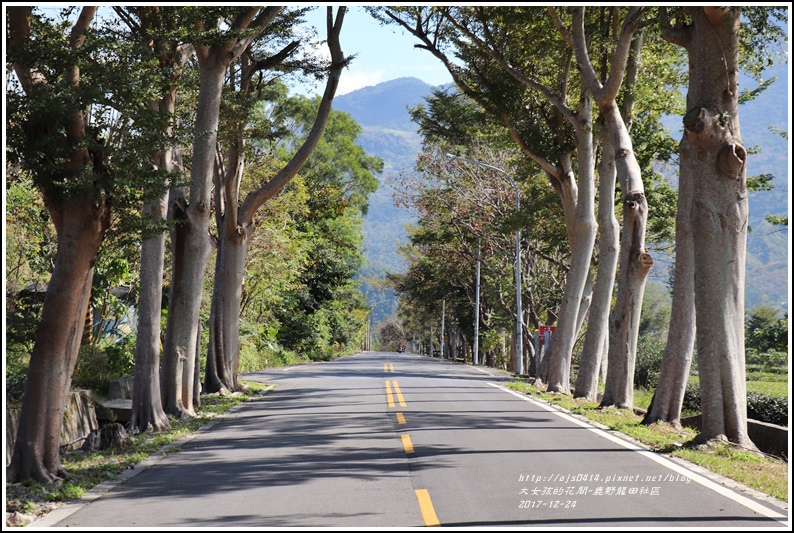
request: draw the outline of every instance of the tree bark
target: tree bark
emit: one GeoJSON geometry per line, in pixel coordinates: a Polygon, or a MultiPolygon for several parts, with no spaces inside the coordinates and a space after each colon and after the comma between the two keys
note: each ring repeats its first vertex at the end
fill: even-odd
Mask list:
{"type": "Polygon", "coordinates": [[[598,222],[600,237],[598,266],[586,337],[579,363],[579,372],[575,386],[574,397],[596,401],[599,372],[602,365],[602,359],[606,358],[609,335],[609,327],[608,322],[618,258],[618,222],[614,214],[614,194],[616,182],[616,171],[614,161],[614,152],[609,135],[602,134],[602,157],[599,167],[599,189],[598,222]]]}
{"type": "Polygon", "coordinates": [[[237,375],[239,364],[239,326],[244,270],[248,246],[254,230],[253,226],[244,227],[239,226],[240,230],[232,233],[223,230],[220,235],[213,296],[210,326],[210,339],[205,377],[205,388],[208,393],[221,392],[233,392],[239,390],[237,375]]]}
{"type": "MultiPolygon", "coordinates": [[[[675,259],[671,314],[666,345],[663,355],[658,384],[647,412],[643,420],[643,424],[651,424],[657,421],[664,421],[679,427],[682,406],[692,360],[695,338],[694,242],[692,237],[691,218],[692,194],[695,176],[691,167],[692,157],[681,152],[678,191],[678,208],[676,216],[676,255],[675,259]]],[[[688,143],[681,142],[680,150],[687,149],[688,143]]]]}
{"type": "Polygon", "coordinates": [[[244,124],[239,125],[239,137],[232,150],[229,167],[222,184],[218,183],[219,196],[223,196],[224,212],[218,219],[220,243],[211,315],[207,373],[205,380],[206,392],[235,391],[239,389],[238,377],[239,359],[239,324],[243,278],[248,247],[255,228],[254,217],[258,209],[282,190],[304,165],[321,138],[332,109],[332,102],[338,86],[344,64],[344,58],[339,39],[346,9],[340,7],[335,18],[329,6],[327,19],[329,48],[332,60],[332,65],[314,123],[305,140],[289,162],[271,179],[249,194],[239,207],[239,184],[242,177],[244,124]]]}
{"type": "Polygon", "coordinates": [[[635,158],[629,133],[616,102],[619,89],[622,85],[632,47],[632,42],[642,8],[632,7],[625,17],[619,38],[610,61],[611,66],[608,78],[603,83],[598,79],[589,57],[584,29],[584,8],[574,8],[571,36],[564,34],[575,53],[578,67],[582,75],[582,84],[594,98],[603,117],[613,150],[616,173],[621,184],[624,220],[619,258],[620,281],[609,333],[609,366],[602,406],[611,405],[631,408],[633,401],[633,378],[638,330],[645,284],[652,260],[645,248],[645,231],[647,216],[647,208],[640,168],[635,158]]]}
{"type": "MultiPolygon", "coordinates": [[[[141,248],[140,288],[135,358],[135,365],[132,410],[129,426],[130,430],[149,431],[159,431],[170,426],[162,405],[160,382],[161,317],[163,279],[166,233],[159,233],[142,241],[141,248]]],[[[154,222],[165,222],[167,214],[168,192],[167,189],[160,197],[151,199],[143,206],[143,217],[154,222]]],[[[159,168],[171,170],[171,148],[156,154],[155,160],[159,168]]]]}
{"type": "Polygon", "coordinates": [[[687,8],[693,22],[680,42],[689,53],[689,86],[681,152],[698,178],[693,187],[692,228],[694,245],[694,274],[696,329],[702,412],[701,431],[695,442],[725,439],[745,447],[754,448],[747,431],[744,331],[744,289],[748,208],[746,184],[746,151],[742,144],[738,116],[738,61],[740,8],[687,8]]]}
{"type": "Polygon", "coordinates": [[[610,322],[609,343],[609,370],[601,405],[633,409],[634,375],[638,334],[645,284],[653,261],[645,247],[645,236],[648,208],[639,166],[634,157],[630,137],[617,107],[614,103],[610,108],[603,111],[615,150],[616,167],[623,195],[623,223],[621,245],[619,257],[619,280],[615,306],[610,322]]]}
{"type": "Polygon", "coordinates": [[[211,249],[209,233],[210,209],[210,191],[213,173],[221,94],[227,63],[211,55],[201,62],[199,93],[196,115],[196,131],[194,140],[189,204],[185,205],[183,197],[172,205],[176,226],[173,232],[173,271],[169,304],[162,378],[164,409],[170,415],[179,417],[194,416],[193,403],[193,381],[192,376],[205,269],[211,249]]]}
{"type": "Polygon", "coordinates": [[[16,482],[31,478],[44,483],[56,481],[64,474],[60,465],[59,445],[65,407],[82,337],[97,253],[109,224],[109,207],[101,201],[97,209],[93,195],[87,194],[81,198],[65,199],[60,207],[61,222],[55,225],[58,232],[58,250],[53,272],[47,288],[30,363],[18,430],[8,475],[9,482],[16,482]]]}
{"type": "Polygon", "coordinates": [[[250,7],[241,12],[229,25],[234,33],[224,42],[210,45],[202,44],[195,46],[200,68],[199,90],[191,172],[189,204],[182,199],[172,206],[178,224],[174,232],[174,262],[163,368],[163,394],[166,413],[176,416],[193,416],[197,345],[200,310],[205,269],[212,246],[209,234],[210,198],[213,179],[222,88],[227,68],[274,19],[284,7],[271,6],[266,8],[250,7]]]}
{"type": "Polygon", "coordinates": [[[583,94],[580,98],[575,127],[577,142],[577,157],[579,170],[578,191],[572,234],[571,245],[572,252],[571,267],[568,273],[554,340],[549,359],[547,392],[570,393],[570,370],[573,348],[576,338],[579,309],[590,268],[590,264],[595,241],[596,225],[594,209],[595,188],[592,134],[592,106],[590,98],[583,94]]]}

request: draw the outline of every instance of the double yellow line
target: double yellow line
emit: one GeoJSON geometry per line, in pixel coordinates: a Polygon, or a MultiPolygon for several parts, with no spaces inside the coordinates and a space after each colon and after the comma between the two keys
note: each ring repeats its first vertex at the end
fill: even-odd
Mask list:
{"type": "Polygon", "coordinates": [[[384,372],[395,372],[393,363],[389,362],[384,362],[384,372]]]}
{"type": "MultiPolygon", "coordinates": [[[[435,512],[429,493],[426,489],[416,489],[415,493],[420,509],[425,526],[439,526],[440,522],[435,512]]],[[[402,407],[407,407],[404,397],[396,380],[386,380],[385,384],[387,404],[391,408],[396,407],[396,402],[402,407]],[[397,399],[395,403],[395,394],[397,399]]],[[[413,444],[409,434],[401,434],[401,440],[404,450],[407,455],[413,455],[415,452],[413,444]]],[[[401,412],[397,412],[396,417],[399,424],[406,424],[405,416],[401,412]]],[[[384,363],[384,371],[388,371],[390,365],[392,373],[394,368],[392,363],[384,363]]]]}
{"type": "Polygon", "coordinates": [[[386,380],[385,383],[388,407],[396,407],[394,397],[392,393],[392,385],[398,401],[401,407],[406,407],[405,400],[402,393],[396,380],[394,381],[386,380]]]}

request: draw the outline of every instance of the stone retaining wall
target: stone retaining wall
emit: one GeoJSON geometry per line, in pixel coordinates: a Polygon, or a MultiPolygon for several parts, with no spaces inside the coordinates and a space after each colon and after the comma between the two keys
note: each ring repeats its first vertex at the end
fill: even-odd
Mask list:
{"type": "MultiPolygon", "coordinates": [[[[65,410],[60,442],[63,451],[72,451],[82,446],[84,439],[93,431],[99,429],[96,416],[94,403],[90,390],[72,391],[68,396],[65,410]]],[[[6,408],[6,466],[10,463],[19,423],[20,409],[6,408]]]]}

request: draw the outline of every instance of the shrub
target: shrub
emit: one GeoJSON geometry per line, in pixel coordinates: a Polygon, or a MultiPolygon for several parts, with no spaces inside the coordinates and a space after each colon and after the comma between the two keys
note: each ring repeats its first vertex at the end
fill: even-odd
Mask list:
{"type": "Polygon", "coordinates": [[[29,359],[30,355],[26,346],[17,344],[8,344],[6,356],[6,404],[11,406],[21,404],[24,392],[29,364],[29,359]]]}
{"type": "Polygon", "coordinates": [[[758,366],[772,371],[772,369],[779,370],[787,372],[788,358],[788,353],[784,351],[775,351],[773,350],[762,352],[756,350],[748,347],[746,351],[746,365],[751,366],[758,366]]]}
{"type": "Polygon", "coordinates": [[[112,380],[132,375],[134,371],[134,358],[136,339],[136,334],[131,334],[112,344],[101,344],[97,346],[85,346],[81,347],[72,381],[73,388],[85,388],[101,394],[106,394],[108,390],[108,384],[112,380]]]}
{"type": "Polygon", "coordinates": [[[635,388],[644,388],[651,389],[656,387],[661,367],[662,357],[665,346],[663,342],[647,337],[639,337],[638,342],[635,366],[634,381],[635,388]]]}
{"type": "MultiPolygon", "coordinates": [[[[766,394],[752,392],[747,395],[747,414],[748,418],[764,422],[780,425],[787,426],[788,422],[788,398],[766,394]]],[[[694,412],[701,412],[701,401],[699,387],[697,384],[689,383],[686,387],[682,409],[683,411],[694,412]]]]}
{"type": "Polygon", "coordinates": [[[748,418],[761,421],[784,426],[788,426],[788,398],[752,392],[747,395],[747,406],[748,418]]]}

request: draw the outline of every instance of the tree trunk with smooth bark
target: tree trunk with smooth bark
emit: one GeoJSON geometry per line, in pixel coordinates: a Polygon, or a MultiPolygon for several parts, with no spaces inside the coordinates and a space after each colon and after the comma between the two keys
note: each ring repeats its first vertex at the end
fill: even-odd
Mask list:
{"type": "Polygon", "coordinates": [[[244,271],[248,247],[255,228],[254,217],[259,208],[281,191],[302,168],[319,142],[332,109],[333,100],[338,86],[345,60],[339,39],[346,9],[339,8],[335,19],[329,6],[327,14],[328,45],[332,61],[332,65],[313,125],[305,140],[288,163],[268,181],[246,196],[243,202],[239,204],[239,192],[244,163],[243,152],[244,125],[239,125],[239,136],[232,148],[228,170],[223,175],[223,182],[217,184],[218,194],[222,197],[223,213],[218,216],[219,247],[210,323],[210,342],[205,386],[208,392],[235,391],[240,388],[238,381],[239,355],[239,324],[244,271]]]}
{"type": "Polygon", "coordinates": [[[633,154],[631,140],[617,106],[613,104],[609,110],[602,110],[615,148],[616,167],[623,195],[623,223],[619,264],[619,277],[616,301],[610,321],[608,365],[609,369],[601,405],[633,409],[634,373],[639,328],[645,284],[653,261],[645,246],[645,237],[648,209],[639,167],[633,154]]]}
{"type": "Polygon", "coordinates": [[[66,402],[82,338],[97,253],[109,223],[109,207],[103,203],[97,208],[92,197],[88,195],[83,198],[65,200],[60,206],[61,224],[55,223],[58,234],[58,250],[53,272],[48,284],[30,362],[18,430],[7,480],[15,482],[31,478],[44,483],[56,481],[64,475],[60,462],[59,446],[66,402]]]}
{"type": "MultiPolygon", "coordinates": [[[[690,165],[692,157],[680,153],[681,164],[679,174],[675,245],[676,249],[670,323],[657,386],[647,412],[643,420],[643,424],[651,424],[658,421],[665,421],[679,428],[682,407],[690,370],[695,342],[694,242],[692,238],[691,218],[692,190],[695,176],[690,165]]],[[[681,148],[686,149],[686,144],[682,143],[681,148]]]]}
{"type": "Polygon", "coordinates": [[[742,145],[738,115],[738,64],[740,8],[695,7],[686,9],[692,20],[692,24],[665,35],[667,39],[686,48],[689,56],[689,82],[686,113],[684,117],[684,137],[681,144],[682,165],[687,164],[697,178],[693,185],[692,216],[696,331],[702,412],[701,429],[696,442],[725,439],[744,447],[755,448],[747,433],[744,328],[745,270],[748,209],[746,182],[747,151],[742,145]]]}
{"type": "Polygon", "coordinates": [[[614,214],[614,194],[616,182],[616,172],[614,162],[614,153],[609,135],[602,135],[602,157],[599,167],[599,201],[598,205],[599,255],[597,273],[588,323],[588,328],[579,364],[579,372],[575,386],[574,397],[596,401],[599,372],[607,352],[604,346],[608,346],[609,328],[608,321],[617,266],[619,241],[618,236],[618,222],[614,214]]]}
{"type": "Polygon", "coordinates": [[[595,193],[594,164],[592,133],[592,107],[590,98],[583,94],[580,98],[575,127],[577,142],[578,178],[578,195],[572,228],[571,248],[572,252],[571,267],[567,276],[554,340],[549,358],[547,391],[551,392],[570,393],[570,371],[573,348],[576,339],[580,305],[589,273],[591,260],[595,242],[596,226],[594,203],[595,193]]]}
{"type": "Polygon", "coordinates": [[[602,83],[598,78],[590,60],[584,28],[584,7],[574,9],[571,35],[566,35],[569,44],[574,50],[578,67],[582,75],[582,84],[593,97],[603,118],[613,151],[615,168],[623,196],[623,213],[624,217],[619,258],[619,281],[616,302],[610,322],[608,363],[609,371],[601,406],[613,405],[633,408],[633,376],[640,317],[645,284],[652,260],[645,248],[645,230],[648,210],[639,166],[634,155],[630,135],[616,102],[620,87],[623,83],[632,48],[632,43],[642,8],[632,7],[626,15],[610,63],[610,73],[602,83]]]}
{"type": "Polygon", "coordinates": [[[210,337],[205,378],[205,387],[208,392],[233,392],[240,389],[237,375],[239,364],[239,329],[242,289],[247,250],[254,228],[250,226],[246,228],[240,227],[240,232],[236,231],[231,235],[224,230],[220,235],[210,322],[210,337]]]}
{"type": "Polygon", "coordinates": [[[271,6],[263,8],[245,7],[229,25],[232,31],[224,41],[211,44],[196,44],[195,49],[199,64],[199,88],[190,182],[189,203],[182,197],[171,203],[176,225],[173,234],[174,262],[163,365],[162,382],[165,412],[174,416],[193,416],[197,344],[203,284],[206,266],[212,247],[209,231],[211,196],[222,90],[227,68],[278,15],[284,7],[271,6]]]}
{"type": "MultiPolygon", "coordinates": [[[[129,425],[130,430],[149,431],[159,431],[170,426],[162,405],[160,381],[161,317],[163,278],[166,238],[165,232],[143,239],[141,246],[140,289],[138,305],[138,323],[136,341],[134,381],[132,403],[132,410],[129,425]]],[[[166,189],[160,197],[147,201],[143,208],[143,217],[154,222],[165,222],[167,214],[168,192],[166,189]]],[[[158,167],[170,170],[171,149],[167,149],[157,154],[155,160],[158,167]]]]}
{"type": "Polygon", "coordinates": [[[209,231],[210,213],[210,193],[214,164],[221,92],[227,64],[211,55],[201,63],[197,116],[191,172],[190,200],[187,204],[181,196],[171,206],[176,225],[172,233],[173,251],[173,267],[163,363],[162,382],[165,412],[176,417],[193,416],[193,383],[194,359],[205,269],[211,250],[209,231]]]}

